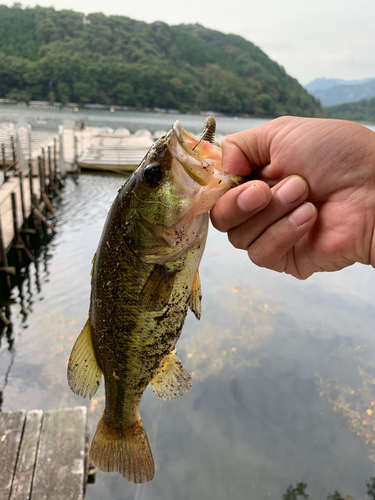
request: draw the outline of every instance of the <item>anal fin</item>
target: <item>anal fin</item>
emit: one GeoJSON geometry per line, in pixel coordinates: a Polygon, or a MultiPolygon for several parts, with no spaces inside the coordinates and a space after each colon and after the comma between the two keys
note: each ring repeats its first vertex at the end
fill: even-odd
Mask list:
{"type": "Polygon", "coordinates": [[[171,400],[183,395],[192,387],[192,379],[190,374],[186,371],[177,355],[176,350],[173,350],[168,357],[160,371],[151,381],[152,388],[156,396],[164,400],[171,400]]]}
{"type": "Polygon", "coordinates": [[[201,291],[201,285],[199,269],[197,269],[197,271],[194,277],[193,282],[191,295],[189,304],[190,308],[197,318],[198,319],[202,318],[201,317],[202,308],[201,303],[202,296],[201,291]]]}
{"type": "Polygon", "coordinates": [[[86,398],[88,393],[90,399],[96,392],[100,385],[102,375],[102,371],[97,362],[94,351],[91,335],[90,321],[88,319],[82,331],[76,341],[71,353],[68,366],[68,380],[70,388],[76,394],[86,398]]]}

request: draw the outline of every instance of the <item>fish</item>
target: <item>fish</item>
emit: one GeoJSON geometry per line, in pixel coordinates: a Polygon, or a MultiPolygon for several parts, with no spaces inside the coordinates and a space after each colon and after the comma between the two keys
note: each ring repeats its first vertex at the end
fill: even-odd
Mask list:
{"type": "Polygon", "coordinates": [[[155,472],[154,461],[139,409],[142,396],[149,383],[157,397],[163,400],[171,400],[184,394],[192,387],[192,377],[183,366],[177,354],[176,347],[189,308],[200,320],[202,295],[199,267],[206,241],[209,222],[209,212],[224,193],[241,182],[241,178],[223,172],[221,148],[213,144],[216,123],[214,117],[208,117],[199,139],[184,130],[179,121],[175,122],[169,132],[154,143],[140,164],[119,191],[108,213],[99,244],[92,263],[89,317],[72,350],[68,365],[68,383],[75,394],[92,398],[98,389],[103,375],[105,382],[105,410],[98,423],[89,451],[89,461],[100,470],[107,472],[117,471],[130,481],[140,483],[152,480],[155,472]]]}

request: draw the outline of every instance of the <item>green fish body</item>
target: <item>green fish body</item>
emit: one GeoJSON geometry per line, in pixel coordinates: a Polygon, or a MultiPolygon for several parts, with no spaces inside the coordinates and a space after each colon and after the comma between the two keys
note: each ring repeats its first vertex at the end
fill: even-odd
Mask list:
{"type": "MultiPolygon", "coordinates": [[[[129,480],[138,483],[151,480],[154,475],[154,464],[151,451],[139,412],[141,398],[149,382],[158,397],[165,400],[173,399],[187,392],[192,384],[191,377],[178,359],[175,349],[189,306],[199,320],[201,313],[201,290],[199,274],[199,265],[205,246],[209,220],[208,212],[220,196],[240,181],[221,172],[221,150],[203,139],[194,152],[192,147],[199,141],[183,130],[177,121],[170,132],[154,144],[140,165],[119,192],[109,212],[93,263],[89,318],[73,348],[68,367],[69,386],[77,395],[92,397],[98,388],[103,374],[105,381],[105,411],[99,422],[90,450],[90,462],[101,470],[110,472],[117,471],[129,480]]],[[[205,128],[214,127],[214,120],[210,117],[205,128]]]]}

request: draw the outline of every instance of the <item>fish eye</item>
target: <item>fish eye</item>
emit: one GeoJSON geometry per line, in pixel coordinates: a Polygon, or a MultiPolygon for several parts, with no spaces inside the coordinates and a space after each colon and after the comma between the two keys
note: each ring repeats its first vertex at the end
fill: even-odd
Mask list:
{"type": "Polygon", "coordinates": [[[153,162],[146,167],[144,168],[143,173],[144,178],[147,184],[151,187],[155,187],[160,184],[163,178],[163,172],[160,166],[155,162],[153,162]]]}

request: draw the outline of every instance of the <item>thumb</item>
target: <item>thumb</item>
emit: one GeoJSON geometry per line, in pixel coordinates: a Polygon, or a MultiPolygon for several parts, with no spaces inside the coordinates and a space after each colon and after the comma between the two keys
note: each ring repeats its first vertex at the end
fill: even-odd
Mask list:
{"type": "Polygon", "coordinates": [[[223,166],[224,171],[231,174],[235,174],[243,176],[247,176],[251,174],[254,168],[268,165],[270,161],[270,144],[268,131],[270,127],[270,122],[263,125],[227,136],[222,142],[223,166]]]}

